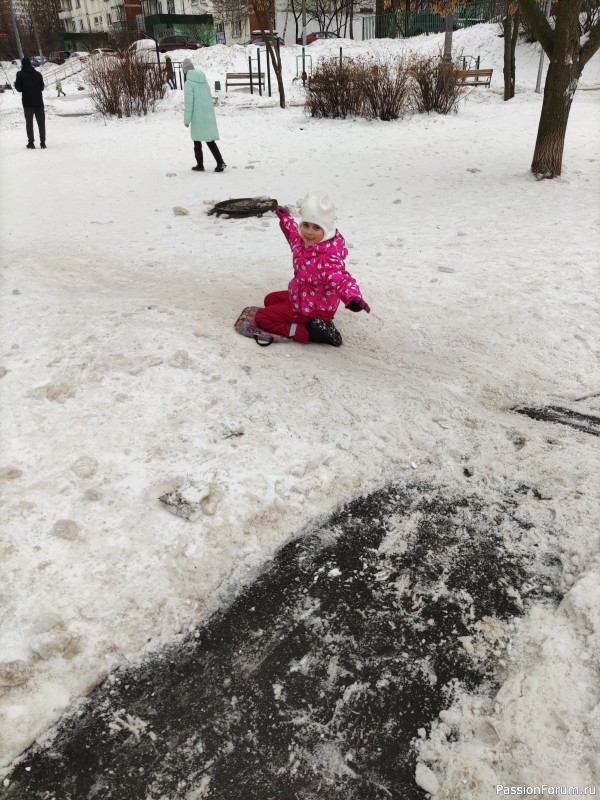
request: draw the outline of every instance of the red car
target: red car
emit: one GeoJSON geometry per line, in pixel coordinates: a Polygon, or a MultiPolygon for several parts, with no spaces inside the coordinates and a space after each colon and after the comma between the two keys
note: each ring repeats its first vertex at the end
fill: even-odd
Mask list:
{"type": "MultiPolygon", "coordinates": [[[[253,45],[259,47],[264,47],[265,45],[264,39],[260,31],[251,31],[251,39],[243,44],[248,45],[253,45]]],[[[271,35],[271,31],[265,31],[265,34],[270,37],[271,36],[275,37],[278,42],[280,46],[285,46],[285,41],[275,30],[271,35]]]]}
{"type": "Polygon", "coordinates": [[[330,39],[336,39],[340,38],[338,34],[328,31],[317,31],[319,32],[314,32],[307,35],[306,42],[307,45],[312,44],[314,41],[330,39]]]}
{"type": "Polygon", "coordinates": [[[207,44],[199,42],[183,35],[168,35],[159,40],[159,51],[163,53],[168,51],[184,49],[193,50],[208,46],[207,44]]]}

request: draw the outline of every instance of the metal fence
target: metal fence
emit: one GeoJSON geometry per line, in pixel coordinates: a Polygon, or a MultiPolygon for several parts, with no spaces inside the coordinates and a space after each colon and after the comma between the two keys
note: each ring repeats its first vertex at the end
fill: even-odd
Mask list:
{"type": "MultiPolygon", "coordinates": [[[[362,40],[377,38],[403,38],[425,34],[445,32],[445,17],[428,9],[423,9],[415,12],[391,12],[386,14],[365,16],[362,20],[362,40]]],[[[481,23],[500,22],[506,11],[494,0],[484,0],[484,2],[470,4],[457,8],[454,17],[454,31],[481,23]]]]}

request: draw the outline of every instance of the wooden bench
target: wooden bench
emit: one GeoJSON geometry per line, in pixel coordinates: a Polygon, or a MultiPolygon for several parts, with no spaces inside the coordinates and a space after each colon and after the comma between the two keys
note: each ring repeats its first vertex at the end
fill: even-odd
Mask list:
{"type": "Polygon", "coordinates": [[[265,73],[235,72],[237,73],[226,73],[226,92],[228,89],[229,85],[259,85],[259,82],[264,88],[265,84],[265,73]]]}
{"type": "Polygon", "coordinates": [[[461,84],[467,86],[483,86],[490,87],[493,69],[485,69],[483,70],[460,70],[459,75],[461,79],[461,84]]]}

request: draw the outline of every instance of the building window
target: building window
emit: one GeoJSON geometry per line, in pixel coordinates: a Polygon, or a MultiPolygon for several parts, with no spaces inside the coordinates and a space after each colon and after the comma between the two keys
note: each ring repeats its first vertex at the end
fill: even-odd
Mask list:
{"type": "Polygon", "coordinates": [[[83,19],[80,19],[79,22],[80,27],[80,31],[84,31],[84,23],[83,19]]]}
{"type": "Polygon", "coordinates": [[[112,17],[111,13],[107,13],[107,23],[110,25],[112,25],[112,17]]]}
{"type": "Polygon", "coordinates": [[[237,38],[241,37],[241,22],[242,21],[238,20],[233,23],[232,28],[232,37],[237,38]]]}
{"type": "Polygon", "coordinates": [[[174,0],[167,0],[167,13],[170,14],[175,14],[175,4],[174,0]]]}
{"type": "Polygon", "coordinates": [[[80,8],[80,0],[76,0],[76,8],[80,8]]]}

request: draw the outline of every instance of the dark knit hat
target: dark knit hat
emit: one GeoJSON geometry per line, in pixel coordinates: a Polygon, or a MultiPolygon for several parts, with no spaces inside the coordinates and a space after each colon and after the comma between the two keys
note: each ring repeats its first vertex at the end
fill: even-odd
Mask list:
{"type": "Polygon", "coordinates": [[[25,57],[21,59],[21,65],[22,67],[26,67],[31,66],[31,62],[29,58],[25,57]]]}

